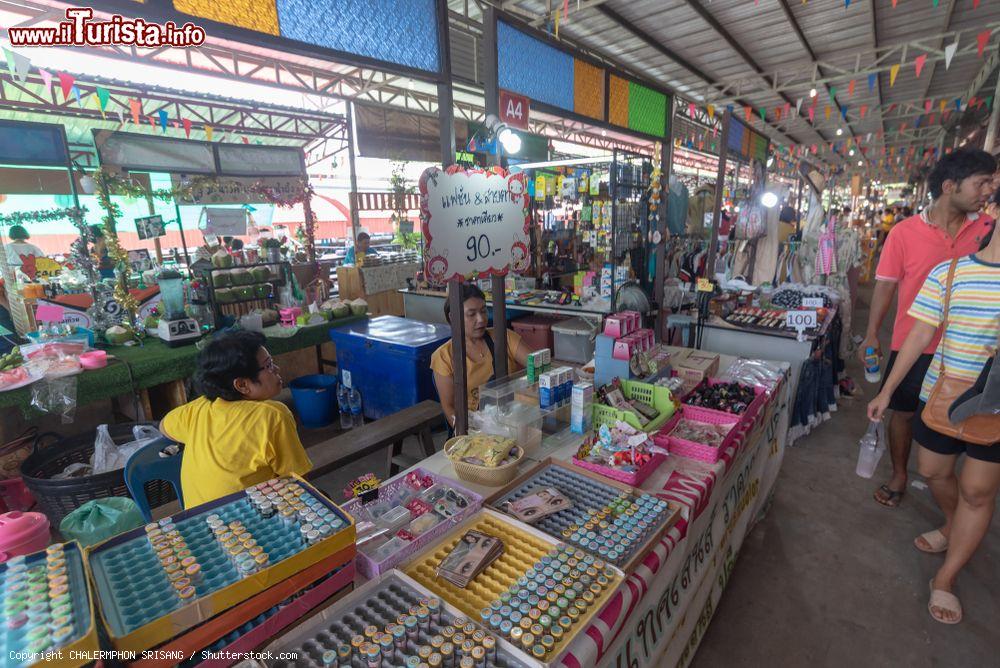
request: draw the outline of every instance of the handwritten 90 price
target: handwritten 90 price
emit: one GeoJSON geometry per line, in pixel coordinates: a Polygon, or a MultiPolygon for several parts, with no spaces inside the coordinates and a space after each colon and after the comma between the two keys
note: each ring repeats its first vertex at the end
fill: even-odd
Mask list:
{"type": "Polygon", "coordinates": [[[499,253],[504,249],[491,249],[491,243],[489,237],[485,234],[469,236],[466,241],[466,247],[469,252],[466,258],[469,262],[474,262],[481,258],[487,258],[497,253],[499,253]]]}

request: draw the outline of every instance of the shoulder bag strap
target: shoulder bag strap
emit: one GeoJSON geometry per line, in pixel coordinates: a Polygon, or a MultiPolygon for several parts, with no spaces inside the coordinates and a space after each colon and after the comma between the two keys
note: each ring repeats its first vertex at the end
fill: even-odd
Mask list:
{"type": "Polygon", "coordinates": [[[950,264],[945,285],[945,298],[943,315],[941,323],[942,341],[941,340],[942,356],[939,377],[944,374],[945,370],[946,346],[946,331],[949,323],[950,303],[955,274],[959,258],[954,258],[950,264]]]}

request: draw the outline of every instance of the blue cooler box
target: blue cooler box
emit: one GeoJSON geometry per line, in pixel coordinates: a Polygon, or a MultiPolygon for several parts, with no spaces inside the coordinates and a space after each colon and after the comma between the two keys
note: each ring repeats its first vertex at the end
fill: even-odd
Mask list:
{"type": "Polygon", "coordinates": [[[435,350],[451,338],[450,326],[443,324],[434,324],[388,315],[355,322],[330,330],[330,337],[335,345],[338,369],[350,371],[352,384],[362,395],[364,414],[368,419],[379,419],[428,399],[438,400],[429,363],[435,350]]]}

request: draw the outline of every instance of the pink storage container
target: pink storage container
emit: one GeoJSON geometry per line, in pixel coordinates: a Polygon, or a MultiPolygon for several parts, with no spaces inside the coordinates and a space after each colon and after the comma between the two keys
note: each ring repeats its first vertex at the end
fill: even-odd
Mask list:
{"type": "Polygon", "coordinates": [[[572,460],[573,464],[580,467],[633,487],[639,487],[656,469],[667,457],[662,454],[653,454],[652,458],[635,472],[629,472],[579,459],[574,456],[572,460]]]}
{"type": "Polygon", "coordinates": [[[677,455],[711,463],[718,461],[722,454],[737,437],[741,437],[743,433],[739,428],[741,418],[730,414],[692,406],[682,405],[680,412],[673,417],[653,439],[656,444],[667,449],[671,455],[677,455]],[[720,445],[716,447],[675,437],[672,432],[682,418],[698,422],[713,424],[728,424],[731,428],[720,445]]]}
{"type": "Polygon", "coordinates": [[[8,559],[13,556],[30,554],[44,549],[50,542],[49,522],[44,514],[32,512],[11,511],[0,515],[0,552],[6,553],[2,560],[8,559]]]}
{"type": "MultiPolygon", "coordinates": [[[[759,416],[761,409],[766,403],[768,398],[768,394],[765,387],[758,385],[754,385],[755,398],[750,404],[745,412],[741,415],[732,414],[743,422],[749,425],[753,424],[759,416]]],[[[722,383],[730,382],[718,378],[711,377],[706,380],[711,387],[722,383]]],[[[721,412],[727,414],[731,414],[727,411],[712,411],[715,412],[721,412]]],[[[714,410],[701,407],[696,407],[705,410],[714,410]]],[[[740,385],[749,386],[747,383],[739,383],[740,385]]],[[[686,396],[682,401],[682,403],[686,400],[686,396]]],[[[698,387],[696,386],[692,391],[698,387]]]]}
{"type": "Polygon", "coordinates": [[[545,349],[554,350],[554,341],[552,329],[553,324],[567,319],[563,317],[539,315],[531,315],[511,321],[511,328],[520,336],[531,351],[545,349]]]}
{"type": "Polygon", "coordinates": [[[79,357],[81,367],[85,369],[97,369],[105,367],[107,364],[107,352],[104,350],[96,349],[81,354],[79,357]]]}

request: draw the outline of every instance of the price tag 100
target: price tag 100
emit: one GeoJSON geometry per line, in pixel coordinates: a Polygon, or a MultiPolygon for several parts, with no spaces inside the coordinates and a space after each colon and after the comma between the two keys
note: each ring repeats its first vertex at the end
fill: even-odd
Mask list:
{"type": "Polygon", "coordinates": [[[822,297],[814,297],[812,298],[803,298],[802,303],[803,308],[824,308],[824,301],[822,297]]]}
{"type": "Polygon", "coordinates": [[[786,327],[790,329],[800,330],[815,328],[817,324],[816,312],[809,310],[791,310],[786,312],[786,327]]]}

